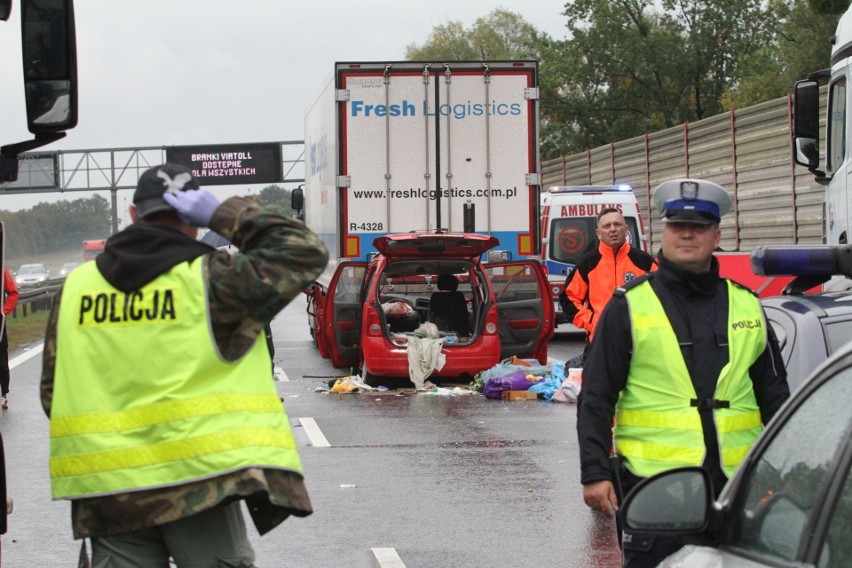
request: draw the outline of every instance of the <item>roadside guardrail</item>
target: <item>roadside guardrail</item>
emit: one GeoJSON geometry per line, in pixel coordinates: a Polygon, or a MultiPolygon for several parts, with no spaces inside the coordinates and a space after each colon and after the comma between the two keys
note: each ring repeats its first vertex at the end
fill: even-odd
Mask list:
{"type": "Polygon", "coordinates": [[[52,306],[54,297],[63,284],[65,277],[52,278],[45,282],[45,284],[39,287],[35,287],[19,288],[19,296],[17,305],[11,316],[13,319],[19,317],[28,317],[28,315],[42,311],[49,310],[52,306]]]}

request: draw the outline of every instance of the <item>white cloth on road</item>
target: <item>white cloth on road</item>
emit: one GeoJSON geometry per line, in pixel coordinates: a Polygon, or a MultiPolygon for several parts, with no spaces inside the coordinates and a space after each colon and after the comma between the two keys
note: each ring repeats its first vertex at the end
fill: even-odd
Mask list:
{"type": "Polygon", "coordinates": [[[424,383],[434,370],[440,371],[443,367],[446,361],[445,355],[441,352],[445,339],[441,338],[436,339],[430,338],[422,338],[415,336],[409,337],[407,351],[409,367],[409,376],[411,380],[415,385],[417,389],[423,388],[424,383]]]}

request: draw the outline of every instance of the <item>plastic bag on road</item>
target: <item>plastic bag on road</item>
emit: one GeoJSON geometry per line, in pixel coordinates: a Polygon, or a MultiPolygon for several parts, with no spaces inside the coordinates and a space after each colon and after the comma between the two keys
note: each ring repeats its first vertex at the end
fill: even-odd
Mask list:
{"type": "Polygon", "coordinates": [[[529,390],[535,381],[542,380],[539,378],[529,379],[524,371],[515,371],[515,372],[502,376],[489,379],[484,384],[483,391],[486,398],[498,400],[502,398],[502,392],[508,390],[529,390]]]}
{"type": "Polygon", "coordinates": [[[561,386],[565,379],[565,363],[561,361],[552,363],[550,376],[545,380],[530,387],[530,390],[537,393],[547,400],[552,400],[554,396],[561,386]]]}
{"type": "Polygon", "coordinates": [[[505,362],[501,362],[493,367],[482,372],[478,373],[470,385],[471,389],[478,392],[484,392],[484,386],[490,379],[505,376],[517,371],[521,371],[526,375],[532,375],[542,378],[550,374],[550,370],[548,366],[543,366],[535,362],[535,365],[518,365],[505,362]]]}
{"type": "Polygon", "coordinates": [[[374,388],[364,383],[359,375],[354,375],[350,376],[346,376],[336,380],[331,389],[332,392],[337,393],[344,393],[368,391],[376,390],[374,388]]]}
{"type": "Polygon", "coordinates": [[[553,395],[552,400],[556,402],[576,402],[581,391],[582,379],[582,368],[570,368],[567,377],[553,395]]]}

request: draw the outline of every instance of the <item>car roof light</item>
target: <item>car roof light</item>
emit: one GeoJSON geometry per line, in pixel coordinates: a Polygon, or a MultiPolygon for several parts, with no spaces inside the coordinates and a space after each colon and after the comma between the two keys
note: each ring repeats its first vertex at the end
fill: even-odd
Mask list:
{"type": "Polygon", "coordinates": [[[755,274],[767,276],[778,275],[811,276],[821,275],[830,276],[838,274],[852,276],[852,246],[848,245],[838,246],[824,245],[800,246],[762,246],[754,248],[751,254],[751,266],[755,274]]]}
{"type": "Polygon", "coordinates": [[[619,186],[618,184],[618,189],[621,191],[631,191],[634,189],[628,184],[620,184],[619,186]]]}
{"type": "Polygon", "coordinates": [[[826,245],[822,246],[801,246],[797,247],[767,246],[756,247],[752,252],[750,257],[752,269],[757,275],[829,275],[834,274],[835,263],[833,250],[831,246],[826,245]]]}

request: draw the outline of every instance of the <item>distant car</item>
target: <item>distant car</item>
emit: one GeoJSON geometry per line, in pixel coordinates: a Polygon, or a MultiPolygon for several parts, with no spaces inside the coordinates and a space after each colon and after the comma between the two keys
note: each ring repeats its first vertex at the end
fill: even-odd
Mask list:
{"type": "Polygon", "coordinates": [[[852,345],[850,341],[820,366],[781,409],[760,437],[714,504],[710,478],[702,468],[684,468],[668,471],[644,480],[627,496],[620,513],[627,528],[637,531],[675,534],[683,537],[691,543],[664,561],[658,566],[699,568],[720,567],[803,566],[848,567],[852,554],[852,436],[852,345]]]}
{"type": "Polygon", "coordinates": [[[60,271],[61,276],[65,277],[75,268],[81,263],[77,262],[67,262],[63,264],[63,265],[60,271]]]}
{"type": "Polygon", "coordinates": [[[20,288],[32,288],[44,286],[49,279],[50,275],[44,264],[25,264],[20,267],[16,273],[15,280],[16,285],[20,288]]]}

